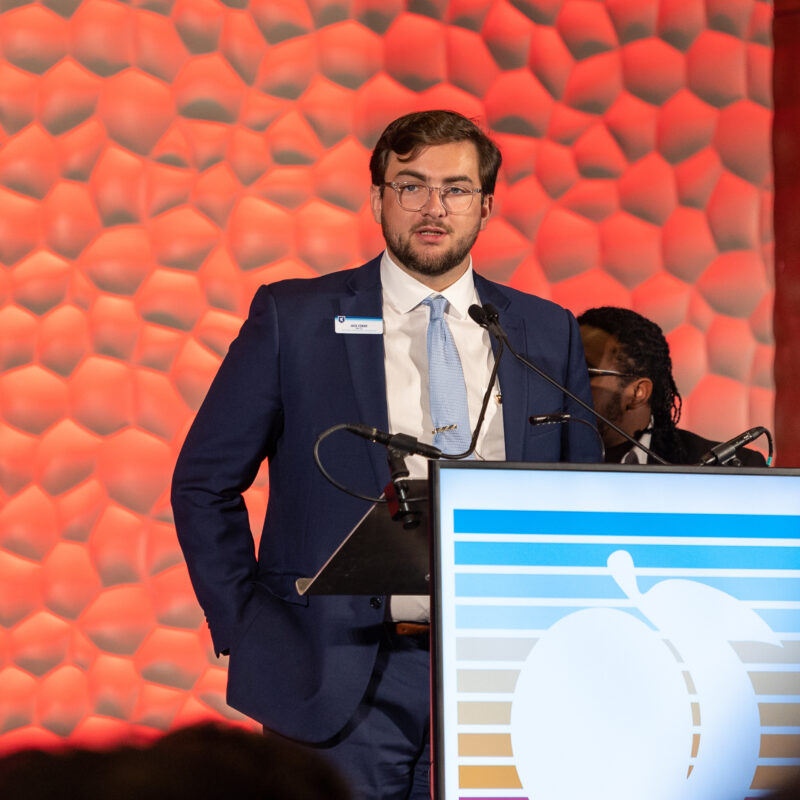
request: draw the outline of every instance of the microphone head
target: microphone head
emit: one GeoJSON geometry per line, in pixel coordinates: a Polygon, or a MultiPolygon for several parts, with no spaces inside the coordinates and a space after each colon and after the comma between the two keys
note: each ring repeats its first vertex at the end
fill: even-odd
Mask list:
{"type": "Polygon", "coordinates": [[[487,327],[488,323],[488,318],[486,310],[481,306],[473,303],[468,309],[468,314],[476,323],[482,327],[487,327]]]}
{"type": "Polygon", "coordinates": [[[483,306],[483,310],[485,314],[488,323],[499,323],[499,312],[493,304],[488,303],[483,306]]]}

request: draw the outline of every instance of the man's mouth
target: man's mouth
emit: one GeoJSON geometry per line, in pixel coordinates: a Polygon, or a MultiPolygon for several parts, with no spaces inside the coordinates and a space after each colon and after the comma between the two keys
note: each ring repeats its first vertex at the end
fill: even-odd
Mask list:
{"type": "Polygon", "coordinates": [[[423,227],[415,230],[414,232],[424,238],[430,240],[436,240],[447,234],[447,231],[443,229],[428,227],[423,227]]]}

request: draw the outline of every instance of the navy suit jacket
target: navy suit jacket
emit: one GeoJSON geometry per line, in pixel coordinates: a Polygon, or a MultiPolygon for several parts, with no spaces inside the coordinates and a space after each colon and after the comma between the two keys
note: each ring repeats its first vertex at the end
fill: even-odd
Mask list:
{"type": "MultiPolygon", "coordinates": [[[[364,693],[373,670],[384,617],[383,599],[364,596],[298,596],[294,580],[315,574],[370,505],[336,490],[314,467],[312,452],[318,434],[337,423],[360,423],[388,430],[382,335],[334,333],[335,316],[383,317],[379,257],[361,267],[309,280],[289,280],[261,287],[254,297],[249,316],[222,363],[186,439],[174,473],[172,499],[176,527],[196,594],[205,612],[217,653],[229,652],[228,703],[283,735],[312,743],[327,740],[346,724],[364,693]],[[257,559],[242,491],[251,485],[264,458],[269,459],[269,502],[257,559]]],[[[529,426],[530,414],[564,411],[587,419],[588,413],[506,354],[499,369],[507,461],[597,461],[600,457],[596,436],[585,424],[529,426]]],[[[591,397],[581,341],[574,317],[560,306],[474,276],[481,302],[493,304],[515,348],[590,404],[591,397]]],[[[378,496],[389,479],[384,448],[341,431],[325,440],[320,452],[324,465],[339,481],[367,495],[378,496]]]]}

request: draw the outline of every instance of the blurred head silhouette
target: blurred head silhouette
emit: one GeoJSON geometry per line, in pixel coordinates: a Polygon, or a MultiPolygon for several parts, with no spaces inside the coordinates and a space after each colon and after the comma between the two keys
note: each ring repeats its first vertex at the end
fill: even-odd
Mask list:
{"type": "Polygon", "coordinates": [[[209,723],[177,730],[144,747],[124,745],[110,750],[71,749],[51,752],[34,750],[16,753],[0,760],[0,797],[34,800],[57,797],[61,799],[106,800],[196,800],[233,797],[244,800],[351,800],[351,795],[344,781],[329,763],[313,752],[280,738],[252,733],[232,727],[209,723]]]}

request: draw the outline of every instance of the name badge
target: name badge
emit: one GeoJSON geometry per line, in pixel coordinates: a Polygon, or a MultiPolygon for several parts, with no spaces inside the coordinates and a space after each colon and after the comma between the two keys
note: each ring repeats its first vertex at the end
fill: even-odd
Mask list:
{"type": "Polygon", "coordinates": [[[338,334],[376,334],[381,335],[383,332],[383,320],[379,318],[355,317],[351,316],[337,315],[334,320],[335,326],[335,332],[338,334]]]}

